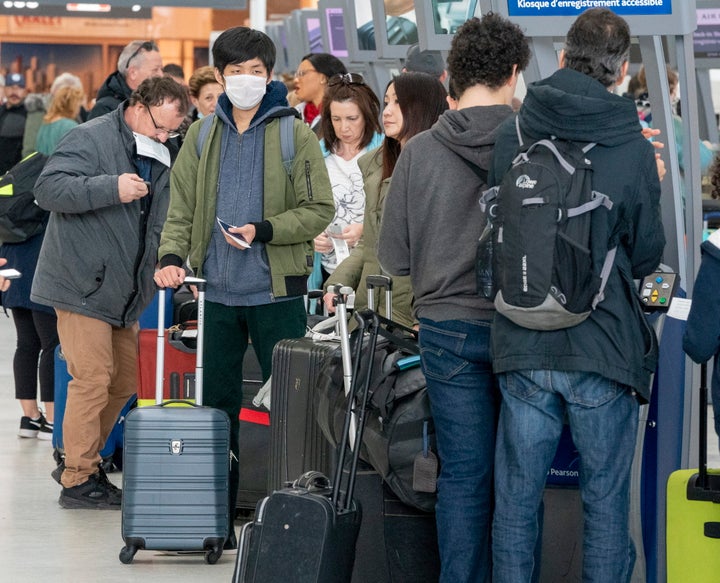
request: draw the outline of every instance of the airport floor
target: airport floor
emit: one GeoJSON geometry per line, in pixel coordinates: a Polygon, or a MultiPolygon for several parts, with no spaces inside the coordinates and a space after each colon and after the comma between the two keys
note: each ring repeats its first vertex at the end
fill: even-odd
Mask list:
{"type": "MultiPolygon", "coordinates": [[[[58,506],[59,487],[49,475],[55,466],[50,442],[16,437],[22,411],[14,398],[12,363],[15,341],[13,321],[0,311],[0,469],[0,581],[8,583],[165,583],[230,582],[237,551],[225,551],[217,564],[207,565],[202,554],[180,555],[140,550],[131,565],[122,565],[117,556],[122,546],[120,511],[66,510],[58,506]]],[[[112,472],[110,479],[120,486],[122,475],[112,472]]]]}
{"type": "MultiPolygon", "coordinates": [[[[0,312],[0,469],[0,581],[11,583],[117,583],[150,582],[155,583],[230,582],[237,551],[226,551],[216,565],[206,565],[202,554],[181,555],[140,550],[131,565],[123,565],[117,558],[122,545],[119,511],[65,510],[56,503],[61,489],[49,475],[54,466],[50,441],[17,438],[20,409],[14,398],[14,387],[12,373],[12,358],[15,342],[13,321],[0,312]]],[[[711,428],[709,434],[709,467],[720,467],[717,438],[711,428]]],[[[114,473],[109,476],[119,486],[121,481],[120,474],[114,473]]]]}

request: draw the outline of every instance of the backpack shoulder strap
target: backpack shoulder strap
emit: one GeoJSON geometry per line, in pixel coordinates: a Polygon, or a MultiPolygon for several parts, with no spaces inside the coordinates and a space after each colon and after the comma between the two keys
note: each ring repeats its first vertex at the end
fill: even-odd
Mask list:
{"type": "Polygon", "coordinates": [[[282,160],[283,166],[289,178],[292,178],[292,169],[295,153],[294,128],[295,116],[284,116],[280,118],[280,143],[282,160]]]}
{"type": "Polygon", "coordinates": [[[212,127],[212,122],[215,114],[210,114],[210,115],[203,117],[200,123],[200,129],[197,136],[196,145],[196,151],[198,158],[200,158],[203,148],[206,142],[212,127]]]}

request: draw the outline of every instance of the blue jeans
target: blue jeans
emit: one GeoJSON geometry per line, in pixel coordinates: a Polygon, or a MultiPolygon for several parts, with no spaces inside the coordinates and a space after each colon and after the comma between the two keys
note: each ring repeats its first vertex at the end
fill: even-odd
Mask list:
{"type": "Polygon", "coordinates": [[[454,320],[437,322],[421,318],[419,341],[436,432],[438,450],[441,463],[436,511],[441,569],[440,583],[483,583],[490,580],[491,572],[490,533],[492,513],[492,477],[496,422],[499,397],[492,371],[492,363],[489,351],[490,322],[475,320],[454,320]]]}
{"type": "Polygon", "coordinates": [[[628,528],[630,474],[635,445],[638,419],[638,404],[628,387],[593,373],[542,370],[520,371],[498,375],[502,398],[497,441],[495,481],[496,506],[493,528],[493,579],[499,583],[528,583],[534,568],[534,550],[539,533],[538,513],[547,474],[554,456],[566,414],[580,458],[580,486],[584,517],[583,564],[583,582],[622,583],[630,581],[635,555],[628,528]]]}

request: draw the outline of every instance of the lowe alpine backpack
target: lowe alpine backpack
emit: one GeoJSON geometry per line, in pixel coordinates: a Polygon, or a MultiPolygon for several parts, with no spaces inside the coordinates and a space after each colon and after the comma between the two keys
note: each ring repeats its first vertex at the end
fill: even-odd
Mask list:
{"type": "Polygon", "coordinates": [[[36,202],[33,192],[35,184],[43,169],[48,157],[35,151],[23,159],[11,168],[5,175],[0,178],[0,243],[20,243],[42,232],[46,226],[49,212],[39,207],[36,202]]]}
{"type": "MultiPolygon", "coordinates": [[[[574,326],[585,320],[602,300],[604,291],[615,257],[616,247],[608,251],[599,274],[593,268],[591,248],[592,215],[601,207],[610,210],[613,204],[609,197],[592,189],[592,163],[585,155],[595,144],[584,145],[561,139],[543,139],[524,147],[517,117],[516,124],[521,150],[499,185],[483,193],[480,204],[492,225],[492,270],[495,295],[494,302],[497,311],[521,327],[537,330],[555,330],[574,326]]],[[[477,265],[479,270],[488,266],[477,265]]]]}

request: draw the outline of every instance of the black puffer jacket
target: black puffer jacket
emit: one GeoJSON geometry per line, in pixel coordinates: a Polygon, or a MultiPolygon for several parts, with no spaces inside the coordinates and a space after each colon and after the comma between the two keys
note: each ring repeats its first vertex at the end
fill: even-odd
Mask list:
{"type": "Polygon", "coordinates": [[[120,104],[131,96],[132,92],[125,79],[118,71],[114,71],[105,81],[98,91],[96,102],[88,116],[88,120],[95,118],[115,110],[120,104]]]}
{"type": "MultiPolygon", "coordinates": [[[[498,314],[493,325],[492,344],[495,371],[499,373],[527,369],[580,371],[596,373],[634,388],[642,400],[648,398],[650,374],[656,369],[657,341],[642,312],[633,281],[652,272],[660,261],[665,243],[660,210],[660,188],[653,148],[642,136],[634,103],[629,99],[615,95],[589,76],[567,69],[562,69],[546,79],[530,85],[519,115],[522,130],[532,141],[550,136],[598,144],[588,153],[594,167],[593,188],[608,195],[614,203],[612,210],[606,213],[607,221],[594,229],[591,249],[595,265],[602,265],[609,242],[619,245],[616,260],[605,291],[605,298],[587,320],[574,327],[550,332],[534,331],[520,327],[498,314]]],[[[503,133],[496,143],[493,174],[499,178],[509,166],[519,146],[513,120],[502,127],[503,133]]]]}

